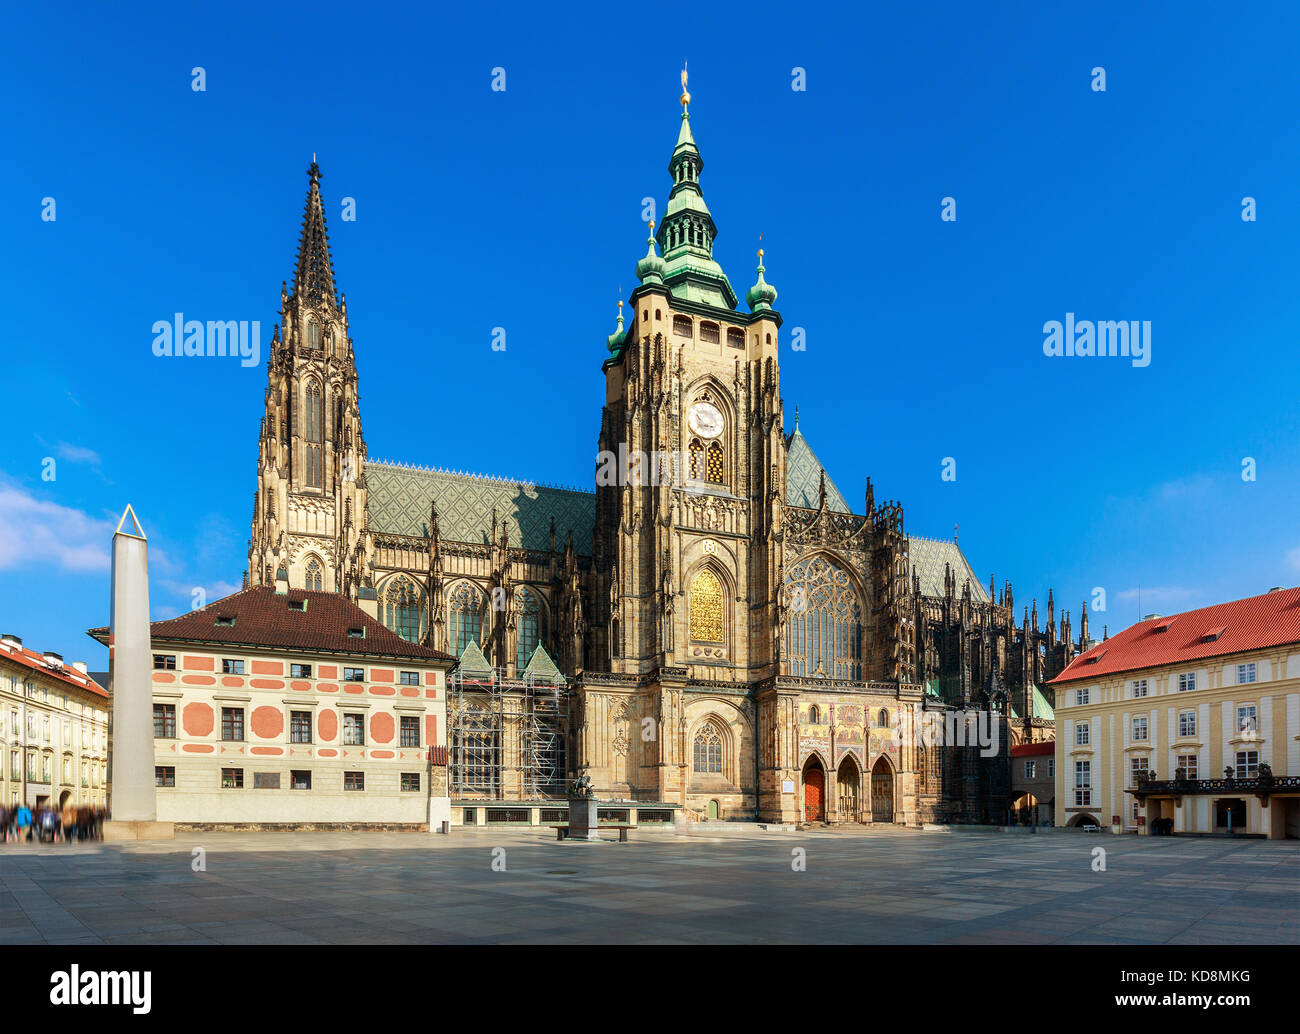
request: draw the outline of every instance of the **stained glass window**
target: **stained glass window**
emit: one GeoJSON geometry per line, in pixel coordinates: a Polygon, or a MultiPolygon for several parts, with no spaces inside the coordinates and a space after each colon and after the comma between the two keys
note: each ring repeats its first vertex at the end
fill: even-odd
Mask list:
{"type": "Polygon", "coordinates": [[[452,592],[449,597],[449,642],[453,653],[458,657],[472,639],[481,645],[484,596],[482,592],[468,582],[461,582],[452,592]]]}
{"type": "Polygon", "coordinates": [[[308,564],[306,572],[305,589],[319,591],[323,589],[323,574],[321,566],[317,560],[313,557],[308,564]]]}
{"type": "Polygon", "coordinates": [[[692,583],[689,596],[690,628],[690,638],[694,641],[722,643],[724,636],[723,605],[721,584],[713,571],[705,570],[697,575],[692,583]]]}
{"type": "Polygon", "coordinates": [[[390,583],[384,594],[384,624],[407,641],[417,642],[421,640],[424,631],[423,592],[407,578],[398,578],[390,583]]]}
{"type": "Polygon", "coordinates": [[[516,595],[517,670],[521,671],[526,666],[534,651],[541,641],[542,624],[541,607],[536,593],[523,588],[516,595]]]}
{"type": "Polygon", "coordinates": [[[718,729],[712,721],[705,723],[697,733],[694,742],[694,771],[700,773],[722,773],[723,742],[718,729]]]}
{"type": "Polygon", "coordinates": [[[793,675],[860,680],[862,676],[862,608],[848,575],[822,555],[818,554],[799,561],[788,571],[786,583],[789,612],[784,647],[788,673],[793,675]]]}
{"type": "Polygon", "coordinates": [[[306,439],[309,444],[306,449],[306,484],[310,487],[321,487],[323,480],[323,461],[322,450],[319,444],[324,440],[323,402],[319,386],[313,383],[308,385],[306,392],[306,439]]]}

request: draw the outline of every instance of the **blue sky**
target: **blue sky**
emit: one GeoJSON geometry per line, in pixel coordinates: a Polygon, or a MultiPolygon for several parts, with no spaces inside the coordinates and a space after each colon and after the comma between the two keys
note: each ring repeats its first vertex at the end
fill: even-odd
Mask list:
{"type": "Polygon", "coordinates": [[[603,390],[604,341],[645,249],[641,197],[666,201],[682,59],[690,60],[693,128],[705,162],[701,184],[720,232],[715,253],[740,295],[752,282],[759,233],[786,330],[805,328],[807,351],[781,354],[785,405],[854,506],[870,474],[879,499],[901,499],[911,534],[958,537],[980,578],[1012,579],[1018,604],[1048,591],[1073,612],[1103,586],[1112,631],[1150,610],[1171,612],[1299,582],[1296,255],[1300,248],[1297,11],[1277,6],[873,4],[815,16],[798,4],[607,6],[564,12],[550,5],[76,5],[11,12],[1,61],[0,274],[7,327],[0,460],[0,630],[102,667],[107,657],[83,632],[108,620],[107,536],[129,500],[150,535],[154,616],[183,611],[199,586],[210,599],[239,585],[245,563],[266,363],[155,358],[151,324],[182,310],[189,318],[261,320],[267,339],[292,263],[312,153],[320,159],[338,284],[348,297],[370,457],[590,486],[603,390]],[[1043,356],[1043,324],[1069,312],[1081,319],[1152,321],[1152,363],[1043,356]],[[356,198],[356,222],[338,218],[343,196],[356,198]],[[956,198],[956,222],[940,220],[942,198],[956,198]],[[490,348],[495,326],[507,328],[506,352],[490,348]],[[1241,220],[1245,196],[1256,198],[1258,221],[1241,220]],[[192,67],[205,68],[206,92],[191,90],[192,67]],[[1106,68],[1106,92],[1090,89],[1095,66],[1106,68]],[[506,91],[491,91],[493,68],[506,69],[506,91]],[[56,221],[41,220],[44,197],[55,198],[56,221]],[[1242,481],[1243,458],[1255,458],[1257,479],[1242,481]],[[944,457],[956,460],[956,481],[941,479],[944,457]],[[791,89],[793,68],[805,69],[806,91],[791,89]]]}

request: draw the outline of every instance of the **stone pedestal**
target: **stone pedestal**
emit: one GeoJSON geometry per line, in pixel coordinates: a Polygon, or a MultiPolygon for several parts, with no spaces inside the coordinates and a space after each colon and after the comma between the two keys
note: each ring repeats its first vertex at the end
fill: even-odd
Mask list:
{"type": "Polygon", "coordinates": [[[120,842],[144,840],[174,840],[174,827],[171,821],[130,821],[108,820],[103,825],[103,841],[108,842],[120,842]]]}
{"type": "Polygon", "coordinates": [[[599,840],[598,831],[598,803],[595,798],[570,796],[569,801],[569,839],[580,840],[599,840]]]}

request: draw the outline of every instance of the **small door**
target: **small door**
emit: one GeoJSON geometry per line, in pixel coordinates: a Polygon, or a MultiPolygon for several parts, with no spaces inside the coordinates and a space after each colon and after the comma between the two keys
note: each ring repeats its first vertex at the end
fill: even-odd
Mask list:
{"type": "Polygon", "coordinates": [[[718,820],[719,815],[719,806],[717,800],[710,800],[708,803],[707,814],[710,821],[718,820]]]}
{"type": "Polygon", "coordinates": [[[888,764],[881,758],[873,768],[871,779],[872,801],[872,818],[874,822],[893,822],[893,776],[888,764]]]}
{"type": "Polygon", "coordinates": [[[804,779],[805,791],[805,821],[814,822],[824,820],[824,798],[825,778],[823,770],[819,767],[813,766],[806,771],[804,779]]]}

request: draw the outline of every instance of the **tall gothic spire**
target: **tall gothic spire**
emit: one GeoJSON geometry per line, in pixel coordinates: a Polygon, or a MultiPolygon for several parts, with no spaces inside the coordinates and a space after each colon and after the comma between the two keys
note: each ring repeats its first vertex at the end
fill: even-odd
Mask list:
{"type": "Polygon", "coordinates": [[[713,243],[717,235],[717,230],[701,192],[699,178],[703,163],[692,133],[689,108],[691,97],[686,89],[687,73],[682,71],[681,120],[679,133],[668,167],[673,183],[666,210],[656,236],[666,267],[664,278],[673,294],[720,307],[735,309],[737,298],[723,271],[713,259],[713,243]]]}
{"type": "Polygon", "coordinates": [[[310,182],[304,210],[303,225],[299,240],[294,279],[293,294],[310,304],[323,301],[337,308],[338,302],[334,280],[334,271],[329,247],[325,216],[319,186],[321,174],[314,155],[309,171],[310,182]]]}

